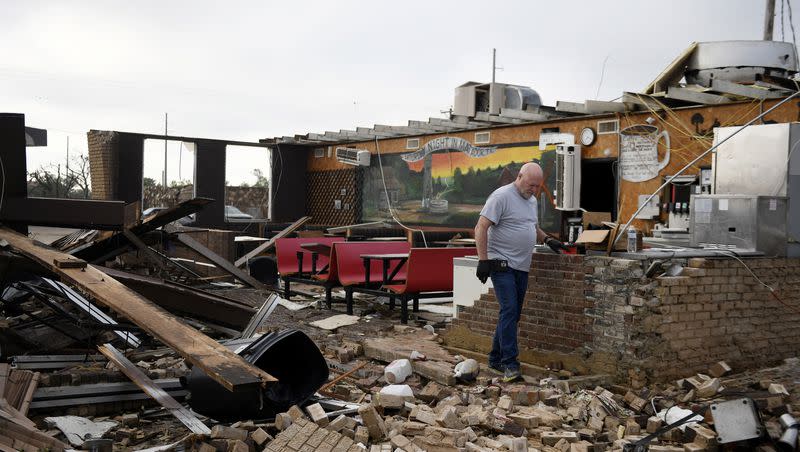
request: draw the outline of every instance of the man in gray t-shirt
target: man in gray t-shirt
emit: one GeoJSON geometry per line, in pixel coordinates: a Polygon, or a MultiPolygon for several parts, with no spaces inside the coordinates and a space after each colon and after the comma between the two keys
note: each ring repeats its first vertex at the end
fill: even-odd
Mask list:
{"type": "Polygon", "coordinates": [[[557,253],[565,247],[559,241],[546,235],[538,226],[537,213],[537,199],[544,181],[542,169],[538,164],[530,162],[523,165],[515,181],[494,191],[486,201],[475,229],[475,236],[479,262],[476,276],[484,283],[490,276],[500,307],[499,317],[493,340],[492,350],[489,355],[489,367],[504,372],[504,381],[512,381],[520,379],[517,338],[517,329],[527,285],[533,249],[537,241],[542,241],[557,253]]]}

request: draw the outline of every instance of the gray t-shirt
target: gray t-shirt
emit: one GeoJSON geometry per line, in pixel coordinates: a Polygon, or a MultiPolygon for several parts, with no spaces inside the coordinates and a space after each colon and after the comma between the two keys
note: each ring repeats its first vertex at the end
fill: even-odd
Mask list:
{"type": "Polygon", "coordinates": [[[514,269],[526,272],[530,270],[532,255],[536,242],[537,221],[537,199],[533,196],[526,200],[512,182],[495,190],[488,198],[480,214],[495,224],[488,228],[488,246],[487,253],[489,259],[503,259],[508,261],[508,265],[514,269]]]}

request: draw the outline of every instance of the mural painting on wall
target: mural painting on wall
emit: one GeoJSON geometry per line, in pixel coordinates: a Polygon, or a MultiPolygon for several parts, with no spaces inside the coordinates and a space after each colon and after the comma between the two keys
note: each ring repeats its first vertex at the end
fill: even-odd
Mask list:
{"type": "MultiPolygon", "coordinates": [[[[539,161],[545,169],[547,186],[555,186],[555,172],[547,170],[554,167],[554,148],[542,151],[538,147],[536,142],[503,144],[489,147],[474,146],[466,140],[454,137],[445,137],[432,140],[419,150],[410,153],[381,155],[383,180],[378,159],[373,159],[373,165],[365,172],[363,196],[363,221],[390,220],[388,196],[391,206],[399,220],[407,224],[458,227],[474,227],[484,203],[490,193],[501,186],[513,182],[522,164],[531,161],[539,161]]],[[[546,210],[553,210],[550,191],[544,190],[539,205],[543,228],[548,223],[557,223],[546,210]]]]}
{"type": "Polygon", "coordinates": [[[666,167],[670,159],[670,140],[669,133],[665,130],[660,132],[657,127],[645,123],[628,127],[620,131],[620,174],[622,179],[632,182],[643,182],[657,177],[660,171],[666,167]],[[658,144],[663,136],[666,151],[662,160],[658,160],[658,144]]]}

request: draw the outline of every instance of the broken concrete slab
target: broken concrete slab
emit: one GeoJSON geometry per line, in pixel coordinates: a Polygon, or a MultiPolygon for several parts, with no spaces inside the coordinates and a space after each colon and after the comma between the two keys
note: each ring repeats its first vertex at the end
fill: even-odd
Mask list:
{"type": "Polygon", "coordinates": [[[52,427],[56,428],[64,434],[70,444],[77,447],[82,446],[85,440],[95,438],[101,438],[110,430],[119,424],[114,421],[109,421],[95,422],[84,417],[76,416],[60,416],[56,417],[48,417],[44,419],[45,423],[52,427]]]}

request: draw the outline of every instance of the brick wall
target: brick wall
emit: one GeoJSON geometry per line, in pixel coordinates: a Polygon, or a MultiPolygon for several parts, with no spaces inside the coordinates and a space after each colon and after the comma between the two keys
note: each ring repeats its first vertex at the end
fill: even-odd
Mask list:
{"type": "Polygon", "coordinates": [[[120,136],[115,132],[91,130],[87,133],[90,169],[91,185],[91,195],[92,199],[101,200],[115,200],[117,195],[114,191],[114,181],[117,176],[118,168],[117,148],[120,136]]]}
{"type": "MultiPolygon", "coordinates": [[[[795,341],[800,335],[800,259],[754,258],[745,260],[756,274],[775,289],[785,304],[778,301],[738,262],[732,259],[703,259],[673,260],[685,266],[681,276],[650,278],[644,277],[644,270],[652,261],[590,256],[560,256],[534,255],[527,294],[520,324],[520,357],[522,361],[544,366],[557,362],[581,373],[608,373],[637,387],[647,382],[681,377],[706,370],[714,362],[724,360],[738,369],[763,366],[797,354],[795,341]]],[[[488,353],[499,307],[491,290],[471,307],[462,310],[445,335],[447,344],[488,353]]]]}

